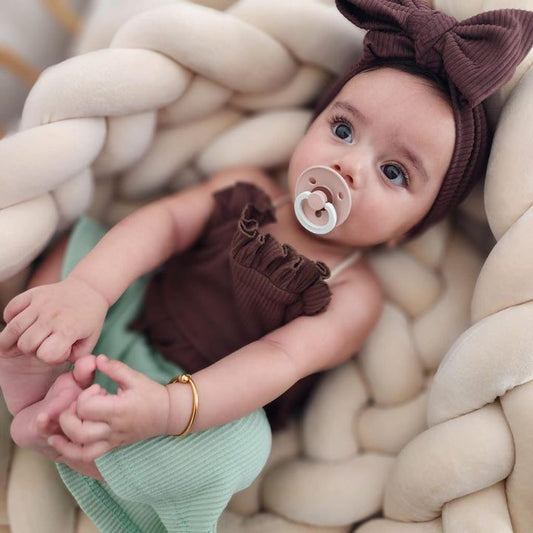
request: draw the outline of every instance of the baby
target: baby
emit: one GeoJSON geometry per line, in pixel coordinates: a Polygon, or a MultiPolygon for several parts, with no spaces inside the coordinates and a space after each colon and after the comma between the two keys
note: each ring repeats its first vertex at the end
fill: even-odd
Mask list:
{"type": "MultiPolygon", "coordinates": [[[[14,440],[69,466],[59,467],[65,483],[102,530],[127,531],[149,531],[143,519],[161,523],[170,531],[209,531],[232,494],[252,482],[268,456],[269,437],[262,409],[307,376],[337,366],[357,352],[380,316],[383,298],[378,281],[364,259],[356,260],[353,252],[384,243],[393,244],[417,234],[456,207],[485,169],[489,142],[481,100],[505,82],[532,45],[531,29],[522,41],[520,53],[503,62],[505,73],[495,84],[491,75],[472,80],[469,72],[456,69],[451,77],[446,70],[446,47],[437,45],[458,34],[455,20],[434,12],[421,0],[376,3],[361,1],[338,1],[339,8],[351,21],[369,30],[362,59],[319,104],[318,113],[290,159],[286,188],[258,169],[241,168],[222,171],[207,182],[149,204],[98,235],[75,265],[65,268],[68,254],[92,223],[86,219],[51,250],[33,276],[28,290],[15,297],[4,309],[5,328],[0,334],[0,384],[9,410],[15,415],[11,429],[14,440]],[[282,287],[294,299],[283,310],[284,319],[259,328],[206,363],[185,359],[175,340],[165,355],[166,332],[158,332],[152,317],[166,304],[165,291],[183,275],[176,305],[191,306],[191,317],[199,304],[186,299],[187,285],[198,272],[192,259],[201,257],[215,269],[240,268],[262,270],[252,292],[260,294],[276,260],[310,277],[299,290],[282,287]],[[346,184],[352,205],[345,221],[324,235],[305,230],[294,211],[296,182],[305,170],[318,165],[333,170],[346,184]],[[225,226],[236,232],[220,266],[215,251],[225,226]],[[155,310],[140,321],[142,334],[126,328],[143,304],[155,310]],[[166,383],[171,376],[183,370],[191,373],[192,384],[166,383]],[[173,529],[178,510],[186,514],[190,529],[173,529]],[[237,422],[248,425],[246,437],[228,437],[237,422]],[[101,339],[118,337],[118,328],[126,338],[117,350],[101,339]],[[405,23],[404,8],[419,16],[419,26],[405,23]],[[433,46],[422,53],[421,41],[433,32],[433,46]],[[137,303],[123,301],[141,283],[137,303]],[[276,257],[265,268],[258,266],[272,250],[276,257]],[[214,505],[207,487],[213,486],[221,501],[214,505]],[[148,282],[144,276],[163,265],[163,269],[148,282]],[[193,435],[179,441],[169,437],[186,432],[193,435]],[[207,463],[217,471],[216,479],[206,473],[207,463]],[[191,404],[191,396],[200,398],[198,412],[191,404]],[[238,470],[240,479],[227,482],[238,470]],[[92,385],[96,369],[102,374],[92,385]],[[141,505],[144,519],[136,515],[141,505]]],[[[191,294],[199,300],[211,290],[220,290],[219,300],[239,300],[242,286],[217,289],[202,278],[191,294]]],[[[497,22],[527,20],[531,26],[532,13],[504,10],[497,22]]],[[[180,328],[184,310],[165,315],[169,331],[180,328]]],[[[475,54],[483,66],[493,64],[489,43],[481,55],[477,41],[475,54]]],[[[206,337],[210,337],[214,321],[206,311],[206,337]]],[[[240,315],[244,323],[234,325],[235,330],[248,328],[245,312],[240,315]]],[[[487,14],[483,28],[496,22],[487,14]]],[[[464,41],[462,51],[468,55],[469,42],[464,41]]]]}

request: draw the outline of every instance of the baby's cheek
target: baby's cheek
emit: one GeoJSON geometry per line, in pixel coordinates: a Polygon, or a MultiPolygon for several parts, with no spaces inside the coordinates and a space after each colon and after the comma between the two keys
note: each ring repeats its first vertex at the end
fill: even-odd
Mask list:
{"type": "Polygon", "coordinates": [[[305,161],[302,155],[302,151],[299,149],[300,145],[299,144],[297,148],[293,153],[289,163],[288,172],[288,183],[289,189],[294,188],[296,180],[306,167],[305,165],[305,161]]]}
{"type": "Polygon", "coordinates": [[[295,179],[306,169],[310,166],[320,164],[325,165],[329,163],[321,158],[322,145],[317,140],[307,135],[297,146],[291,158],[289,166],[289,176],[293,176],[295,179]]]}

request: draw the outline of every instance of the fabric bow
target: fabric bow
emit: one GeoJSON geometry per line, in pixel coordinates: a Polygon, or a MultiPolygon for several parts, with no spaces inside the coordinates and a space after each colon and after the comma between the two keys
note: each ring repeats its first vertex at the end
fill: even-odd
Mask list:
{"type": "Polygon", "coordinates": [[[476,106],[493,93],[511,78],[517,66],[533,45],[533,12],[514,9],[485,12],[460,22],[453,17],[432,9],[425,0],[336,0],[337,7],[346,18],[359,27],[369,30],[365,37],[363,60],[373,60],[382,58],[412,60],[451,83],[470,107],[476,106]]]}

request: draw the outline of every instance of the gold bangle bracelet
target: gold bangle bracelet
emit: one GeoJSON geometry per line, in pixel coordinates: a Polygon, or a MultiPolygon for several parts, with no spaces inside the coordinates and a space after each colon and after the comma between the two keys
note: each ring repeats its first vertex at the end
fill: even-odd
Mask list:
{"type": "Polygon", "coordinates": [[[191,387],[193,398],[193,402],[191,415],[188,423],[185,429],[180,433],[176,435],[172,435],[176,438],[181,438],[186,436],[190,431],[195,420],[197,414],[199,401],[197,389],[194,381],[191,375],[187,374],[182,374],[172,378],[168,383],[168,385],[178,382],[180,383],[189,384],[191,387]]]}

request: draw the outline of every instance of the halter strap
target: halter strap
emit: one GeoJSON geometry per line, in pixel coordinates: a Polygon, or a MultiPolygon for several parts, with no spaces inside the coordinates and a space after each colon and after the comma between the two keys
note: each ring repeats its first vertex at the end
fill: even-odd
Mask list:
{"type": "Polygon", "coordinates": [[[350,266],[354,264],[362,257],[363,253],[362,249],[356,249],[345,258],[332,269],[331,268],[331,273],[330,277],[326,281],[330,284],[339,274],[350,266]]]}

